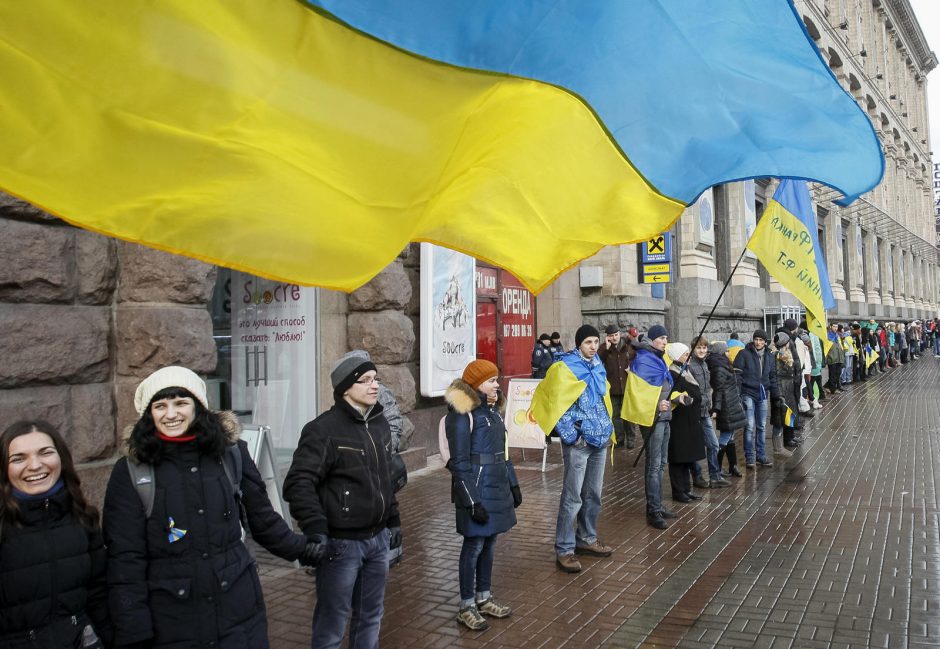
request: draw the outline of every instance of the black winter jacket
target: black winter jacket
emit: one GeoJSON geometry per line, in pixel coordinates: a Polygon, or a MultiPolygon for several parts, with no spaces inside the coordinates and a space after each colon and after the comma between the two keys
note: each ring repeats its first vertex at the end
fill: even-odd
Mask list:
{"type": "Polygon", "coordinates": [[[761,398],[761,390],[759,386],[763,386],[765,398],[775,399],[780,396],[776,378],[775,361],[768,347],[764,347],[762,360],[751,341],[735,357],[733,367],[741,372],[736,372],[739,384],[739,390],[742,397],[749,396],[756,400],[761,398]]]}
{"type": "Polygon", "coordinates": [[[330,537],[357,540],[369,539],[385,528],[400,526],[399,508],[392,489],[389,471],[389,457],[391,450],[389,428],[380,403],[376,403],[365,416],[340,397],[332,408],[304,426],[289,470],[284,482],[283,493],[290,506],[290,512],[307,535],[326,534],[330,537]]]}
{"type": "Polygon", "coordinates": [[[99,636],[110,647],[111,633],[107,605],[106,568],[107,558],[101,534],[87,530],[72,512],[72,500],[65,488],[43,500],[19,501],[23,525],[7,520],[3,521],[0,542],[0,647],[7,649],[71,649],[78,646],[85,625],[91,623],[99,636]]]}
{"type": "Polygon", "coordinates": [[[456,508],[456,529],[459,534],[469,537],[485,537],[508,531],[516,524],[516,519],[511,488],[519,484],[511,461],[504,456],[506,445],[506,430],[501,413],[504,403],[502,399],[492,406],[483,403],[481,395],[463,380],[457,379],[446,389],[445,400],[449,406],[445,427],[451,457],[447,465],[452,474],[452,499],[456,508]],[[489,515],[488,523],[480,524],[472,521],[470,508],[474,503],[482,503],[489,515]],[[468,412],[473,419],[472,431],[468,412]]]}
{"type": "MultiPolygon", "coordinates": [[[[148,648],[180,649],[211,646],[220,649],[268,648],[264,601],[256,565],[242,539],[239,506],[220,458],[200,454],[194,442],[168,443],[164,459],[154,466],[155,496],[151,518],[147,519],[140,496],[131,481],[125,457],[115,463],[105,495],[104,528],[109,557],[108,574],[110,607],[117,647],[145,642],[148,648]],[[171,526],[181,538],[172,541],[171,526]]],[[[289,561],[300,557],[307,539],[293,530],[272,508],[264,482],[243,441],[237,442],[242,458],[241,500],[252,537],[270,552],[289,561]]],[[[231,442],[238,434],[237,419],[226,412],[223,420],[231,442]]]]}
{"type": "Polygon", "coordinates": [[[674,379],[673,392],[688,393],[692,400],[691,405],[684,405],[674,402],[670,427],[670,436],[668,448],[668,462],[677,464],[692,463],[706,458],[703,424],[701,414],[702,393],[700,387],[687,369],[680,374],[680,365],[673,363],[669,368],[674,379]]]}
{"type": "Polygon", "coordinates": [[[710,353],[707,359],[713,390],[712,409],[717,413],[716,420],[716,425],[718,432],[733,432],[746,426],[747,420],[734,371],[726,354],[720,353],[710,353]]]}

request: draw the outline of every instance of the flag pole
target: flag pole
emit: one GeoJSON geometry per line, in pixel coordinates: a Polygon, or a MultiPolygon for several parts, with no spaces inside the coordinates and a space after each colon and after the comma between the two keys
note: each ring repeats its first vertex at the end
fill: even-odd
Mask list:
{"type": "Polygon", "coordinates": [[[699,334],[696,338],[696,340],[702,337],[720,302],[734,274],[742,261],[748,245],[746,243],[738,259],[725,282],[720,293],[713,306],[699,334]]]}

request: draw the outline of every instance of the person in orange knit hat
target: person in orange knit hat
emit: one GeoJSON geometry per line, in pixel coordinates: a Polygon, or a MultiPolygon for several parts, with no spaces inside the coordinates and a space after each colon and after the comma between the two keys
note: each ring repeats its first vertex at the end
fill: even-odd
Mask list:
{"type": "Polygon", "coordinates": [[[511,529],[516,523],[515,509],[523,502],[512,462],[507,455],[507,434],[502,415],[505,404],[499,390],[497,365],[483,359],[477,359],[467,365],[461,378],[452,382],[444,396],[450,410],[444,420],[450,456],[447,466],[452,474],[452,497],[456,510],[456,530],[464,537],[459,563],[460,602],[457,621],[472,630],[485,630],[489,626],[483,615],[503,619],[511,614],[511,608],[495,600],[492,594],[491,576],[497,535],[511,529]]]}

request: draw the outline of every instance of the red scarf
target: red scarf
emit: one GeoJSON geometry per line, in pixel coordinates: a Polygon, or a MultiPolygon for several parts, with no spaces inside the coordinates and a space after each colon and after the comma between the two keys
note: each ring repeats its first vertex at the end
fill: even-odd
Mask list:
{"type": "Polygon", "coordinates": [[[187,435],[183,435],[175,437],[170,437],[163,434],[158,431],[156,436],[163,441],[167,442],[176,443],[190,442],[196,440],[196,434],[187,435]]]}

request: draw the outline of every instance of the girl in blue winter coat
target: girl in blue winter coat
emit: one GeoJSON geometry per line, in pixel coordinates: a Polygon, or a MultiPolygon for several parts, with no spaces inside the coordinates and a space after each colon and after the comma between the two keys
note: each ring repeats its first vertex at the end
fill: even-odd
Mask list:
{"type": "Polygon", "coordinates": [[[514,509],[522,503],[522,497],[512,463],[508,458],[506,431],[502,416],[504,400],[499,393],[498,368],[488,360],[476,359],[466,367],[461,378],[451,384],[444,395],[450,409],[444,421],[450,456],[447,466],[452,474],[452,499],[456,508],[456,530],[464,537],[459,564],[460,605],[457,620],[472,630],[485,630],[489,626],[482,614],[502,619],[510,615],[511,608],[496,601],[491,593],[491,579],[496,537],[512,528],[516,522],[514,509]]]}

